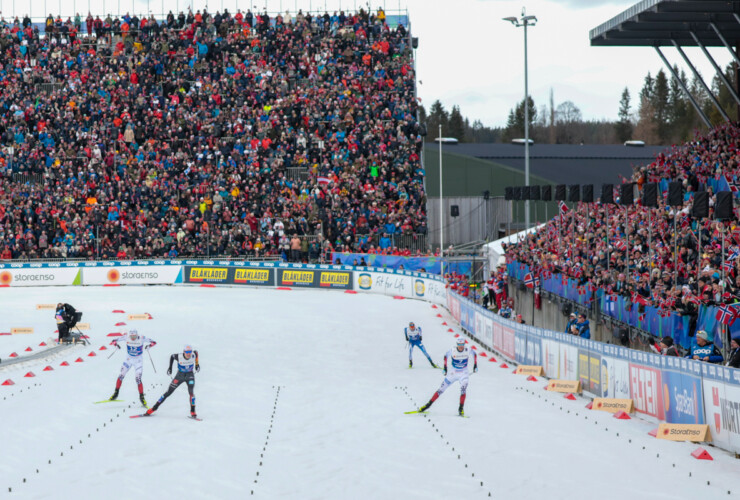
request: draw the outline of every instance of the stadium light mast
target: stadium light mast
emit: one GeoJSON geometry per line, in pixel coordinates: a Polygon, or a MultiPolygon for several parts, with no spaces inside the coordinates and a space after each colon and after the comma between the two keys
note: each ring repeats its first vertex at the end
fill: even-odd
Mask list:
{"type": "Polygon", "coordinates": [[[443,161],[442,156],[442,124],[440,123],[438,127],[439,155],[439,170],[440,178],[439,176],[440,184],[439,191],[440,201],[440,212],[439,216],[440,220],[440,275],[444,282],[444,219],[443,196],[443,180],[442,165],[443,161]]]}
{"type": "MultiPolygon", "coordinates": [[[[524,105],[525,159],[525,187],[530,185],[529,173],[530,171],[529,164],[529,124],[528,95],[528,66],[527,43],[527,27],[536,25],[537,19],[535,15],[526,15],[526,9],[522,8],[521,18],[507,17],[502,19],[511,23],[516,27],[524,27],[524,86],[525,90],[524,105]]],[[[527,199],[525,202],[525,229],[529,229],[530,225],[530,203],[527,199]]]]}

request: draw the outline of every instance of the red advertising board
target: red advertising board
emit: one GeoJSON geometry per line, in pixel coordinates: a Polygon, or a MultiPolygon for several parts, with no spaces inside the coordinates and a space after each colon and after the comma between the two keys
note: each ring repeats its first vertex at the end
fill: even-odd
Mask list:
{"type": "Polygon", "coordinates": [[[630,390],[636,411],[664,420],[665,416],[662,394],[662,390],[661,371],[656,368],[630,363],[629,367],[630,373],[630,390]]]}
{"type": "Polygon", "coordinates": [[[502,338],[503,344],[501,348],[504,355],[512,359],[515,359],[515,333],[511,328],[507,327],[502,327],[502,338]]]}

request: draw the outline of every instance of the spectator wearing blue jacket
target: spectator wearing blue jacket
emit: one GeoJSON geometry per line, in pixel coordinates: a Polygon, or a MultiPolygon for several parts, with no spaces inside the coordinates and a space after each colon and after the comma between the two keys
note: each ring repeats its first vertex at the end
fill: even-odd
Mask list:
{"type": "Polygon", "coordinates": [[[577,335],[581,337],[586,339],[590,339],[590,323],[586,318],[584,313],[580,313],[578,317],[578,321],[575,325],[577,330],[577,335]]]}
{"type": "Polygon", "coordinates": [[[709,341],[707,332],[703,330],[698,330],[695,336],[695,344],[692,345],[690,352],[686,357],[687,358],[718,364],[722,363],[724,359],[720,351],[713,343],[709,341]]]}
{"type": "Polygon", "coordinates": [[[576,326],[577,320],[576,313],[572,312],[570,314],[569,320],[565,328],[565,333],[571,334],[573,333],[572,328],[575,324],[576,326]]]}

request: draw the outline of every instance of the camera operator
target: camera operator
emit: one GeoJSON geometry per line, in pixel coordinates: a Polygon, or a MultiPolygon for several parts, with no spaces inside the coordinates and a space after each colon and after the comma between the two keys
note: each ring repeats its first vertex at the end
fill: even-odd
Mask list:
{"type": "Polygon", "coordinates": [[[71,342],[71,337],[69,332],[77,323],[81,319],[82,313],[77,311],[73,306],[65,303],[58,303],[55,314],[59,335],[58,343],[71,342]]]}

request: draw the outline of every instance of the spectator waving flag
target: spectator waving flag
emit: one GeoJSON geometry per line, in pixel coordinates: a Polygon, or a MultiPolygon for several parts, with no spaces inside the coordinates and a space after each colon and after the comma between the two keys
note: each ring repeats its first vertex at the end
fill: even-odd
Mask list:
{"type": "Polygon", "coordinates": [[[641,305],[646,306],[649,304],[648,303],[647,299],[640,294],[636,292],[632,292],[632,302],[641,305]]]}
{"type": "Polygon", "coordinates": [[[622,252],[626,252],[628,248],[628,246],[626,242],[622,240],[616,240],[614,244],[614,245],[618,250],[622,252]]]}
{"type": "Polygon", "coordinates": [[[740,249],[736,246],[731,246],[729,249],[729,253],[728,260],[732,261],[737,259],[740,255],[740,249]]]}
{"type": "Polygon", "coordinates": [[[564,216],[567,216],[570,210],[563,200],[559,201],[559,214],[561,218],[561,223],[562,221],[564,216]]]}
{"type": "Polygon", "coordinates": [[[535,287],[535,282],[533,278],[531,273],[527,273],[524,277],[524,283],[526,287],[531,289],[535,287]]]}
{"type": "Polygon", "coordinates": [[[734,274],[734,266],[733,262],[729,261],[725,261],[723,264],[723,269],[727,274],[732,275],[734,274]]]}
{"type": "Polygon", "coordinates": [[[734,323],[738,315],[738,310],[731,305],[727,304],[722,304],[717,310],[716,316],[716,320],[723,324],[730,326],[734,323]]]}
{"type": "Polygon", "coordinates": [[[332,180],[327,177],[318,177],[316,181],[320,184],[328,185],[331,181],[332,180]]]}

